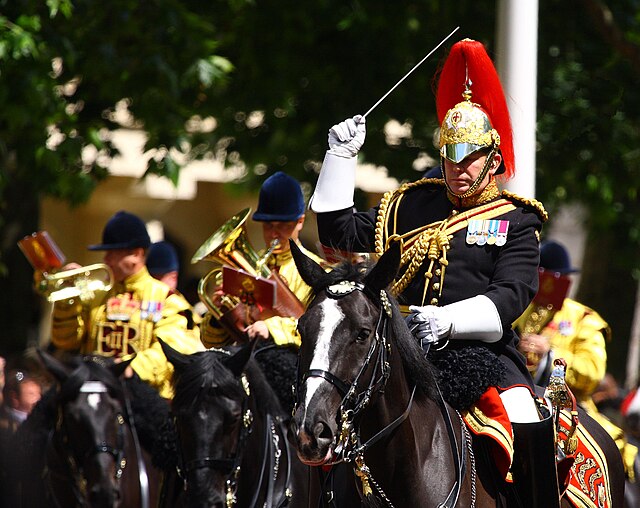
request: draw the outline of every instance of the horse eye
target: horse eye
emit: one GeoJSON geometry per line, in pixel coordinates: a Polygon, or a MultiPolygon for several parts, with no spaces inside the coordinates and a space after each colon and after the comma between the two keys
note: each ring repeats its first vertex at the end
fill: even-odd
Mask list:
{"type": "Polygon", "coordinates": [[[356,342],[360,342],[361,343],[366,341],[369,337],[371,333],[370,329],[365,328],[361,328],[356,338],[356,342]]]}

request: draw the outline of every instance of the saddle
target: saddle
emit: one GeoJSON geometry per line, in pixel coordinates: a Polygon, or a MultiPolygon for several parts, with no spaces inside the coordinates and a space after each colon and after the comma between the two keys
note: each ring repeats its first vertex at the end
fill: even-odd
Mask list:
{"type": "MultiPolygon", "coordinates": [[[[555,430],[556,462],[560,495],[577,508],[608,508],[612,506],[607,463],[604,452],[596,440],[584,426],[579,424],[578,411],[575,398],[566,384],[564,376],[567,364],[561,358],[554,361],[554,368],[549,385],[543,393],[538,393],[541,412],[548,411],[545,399],[550,401],[555,430]]],[[[474,435],[489,438],[494,462],[501,476],[508,482],[512,482],[511,469],[513,458],[513,433],[510,422],[496,388],[490,386],[476,403],[462,415],[467,426],[474,435]]]]}

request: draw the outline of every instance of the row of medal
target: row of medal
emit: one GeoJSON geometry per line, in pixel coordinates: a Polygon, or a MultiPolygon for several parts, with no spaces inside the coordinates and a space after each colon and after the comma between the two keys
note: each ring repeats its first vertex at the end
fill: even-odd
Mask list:
{"type": "Polygon", "coordinates": [[[487,219],[483,220],[471,219],[468,223],[466,239],[466,243],[470,245],[475,245],[484,246],[484,244],[501,246],[506,243],[509,224],[508,220],[487,219]]]}
{"type": "Polygon", "coordinates": [[[148,320],[154,322],[158,322],[162,316],[162,302],[156,301],[147,301],[139,302],[138,300],[132,299],[130,293],[126,293],[115,297],[109,298],[106,309],[107,319],[111,321],[129,321],[134,314],[139,310],[140,312],[140,320],[148,320]]]}

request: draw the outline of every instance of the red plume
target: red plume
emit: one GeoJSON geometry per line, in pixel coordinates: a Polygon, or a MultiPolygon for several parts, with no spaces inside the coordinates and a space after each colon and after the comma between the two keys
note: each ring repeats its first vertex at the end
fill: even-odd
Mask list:
{"type": "Polygon", "coordinates": [[[471,82],[472,102],[480,105],[487,114],[493,127],[500,135],[500,150],[502,154],[505,171],[503,176],[507,179],[513,176],[515,170],[512,127],[509,113],[502,85],[494,65],[482,43],[468,39],[464,39],[453,45],[441,71],[439,76],[436,95],[436,104],[438,120],[441,124],[448,110],[463,100],[462,94],[464,90],[467,76],[471,82]]]}

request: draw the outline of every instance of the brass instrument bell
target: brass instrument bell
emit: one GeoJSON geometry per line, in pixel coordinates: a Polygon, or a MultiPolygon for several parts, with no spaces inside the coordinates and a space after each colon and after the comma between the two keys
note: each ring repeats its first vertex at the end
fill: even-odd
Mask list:
{"type": "Polygon", "coordinates": [[[217,264],[198,284],[198,296],[219,323],[238,338],[244,338],[241,329],[251,322],[276,315],[298,317],[303,313],[304,307],[278,274],[271,271],[267,265],[267,261],[278,244],[277,239],[272,243],[264,254],[260,255],[250,243],[246,227],[246,221],[252,211],[248,207],[229,219],[204,242],[192,257],[192,264],[206,259],[217,264]],[[222,285],[222,266],[228,266],[235,269],[242,270],[254,276],[272,280],[276,283],[276,303],[273,309],[264,309],[260,311],[252,306],[244,305],[237,296],[227,295],[218,296],[219,304],[214,303],[214,294],[222,285]],[[245,320],[242,325],[239,320],[240,315],[245,320]]]}
{"type": "Polygon", "coordinates": [[[51,303],[58,301],[79,297],[83,302],[89,301],[95,297],[96,292],[107,292],[113,286],[113,275],[111,270],[106,264],[98,263],[74,269],[59,271],[65,261],[65,256],[57,245],[46,231],[39,231],[25,237],[18,242],[18,246],[36,271],[36,289],[51,303]]]}

